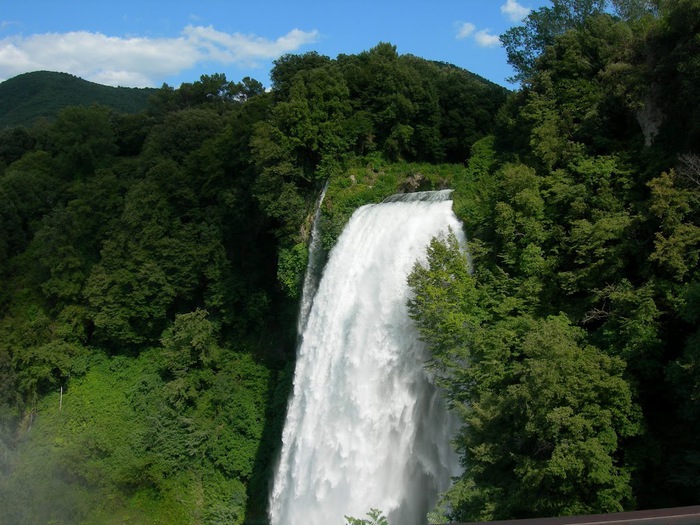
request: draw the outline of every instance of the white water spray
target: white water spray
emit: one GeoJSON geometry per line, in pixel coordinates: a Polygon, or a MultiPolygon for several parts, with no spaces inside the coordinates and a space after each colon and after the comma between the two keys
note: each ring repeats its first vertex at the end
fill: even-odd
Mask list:
{"type": "Polygon", "coordinates": [[[429,239],[453,229],[459,235],[462,227],[450,209],[449,192],[429,192],[357,209],[330,255],[309,314],[297,358],[293,390],[283,434],[283,445],[270,502],[271,525],[343,525],[345,515],[363,517],[370,508],[380,508],[394,525],[422,525],[440,493],[448,488],[452,477],[458,473],[458,460],[449,443],[456,425],[423,367],[428,355],[407,312],[408,291],[407,278],[416,260],[424,260],[429,239]]]}

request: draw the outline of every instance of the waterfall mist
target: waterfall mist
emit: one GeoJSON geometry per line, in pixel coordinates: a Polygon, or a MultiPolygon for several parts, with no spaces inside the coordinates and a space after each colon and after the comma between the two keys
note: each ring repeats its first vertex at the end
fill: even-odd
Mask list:
{"type": "Polygon", "coordinates": [[[448,190],[396,197],[382,204],[364,206],[355,212],[331,253],[308,314],[298,351],[293,390],[283,434],[282,450],[270,502],[271,525],[343,525],[345,515],[363,517],[370,508],[380,508],[393,524],[412,525],[424,524],[439,492],[448,488],[452,477],[458,473],[458,460],[449,443],[457,425],[423,367],[429,357],[408,314],[406,303],[410,291],[406,279],[416,261],[425,259],[425,252],[431,238],[452,229],[460,236],[461,226],[451,209],[448,190]]]}

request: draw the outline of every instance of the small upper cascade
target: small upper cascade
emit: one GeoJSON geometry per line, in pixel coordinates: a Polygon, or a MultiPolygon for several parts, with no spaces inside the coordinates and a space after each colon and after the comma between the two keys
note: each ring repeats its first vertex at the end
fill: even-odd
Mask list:
{"type": "Polygon", "coordinates": [[[321,208],[328,187],[329,181],[327,180],[324,185],[316,203],[313,221],[310,233],[310,237],[308,249],[308,260],[304,278],[298,322],[297,332],[300,336],[303,333],[318,285],[323,261],[323,251],[321,245],[319,227],[321,208]]]}

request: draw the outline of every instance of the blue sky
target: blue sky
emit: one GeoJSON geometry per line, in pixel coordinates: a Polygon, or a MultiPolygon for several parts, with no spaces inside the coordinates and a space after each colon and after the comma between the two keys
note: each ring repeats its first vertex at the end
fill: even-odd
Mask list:
{"type": "Polygon", "coordinates": [[[0,81],[24,72],[39,70],[63,71],[98,83],[136,87],[170,85],[196,81],[202,74],[223,73],[234,82],[248,75],[268,86],[271,63],[282,54],[315,51],[334,58],[339,54],[356,54],[384,41],[394,44],[400,54],[410,53],[427,59],[449,62],[503,85],[512,72],[496,36],[518,23],[529,11],[550,3],[545,0],[437,0],[420,2],[412,0],[296,1],[259,0],[237,1],[202,0],[195,2],[133,0],[109,1],[70,0],[66,1],[0,0],[0,81]]]}

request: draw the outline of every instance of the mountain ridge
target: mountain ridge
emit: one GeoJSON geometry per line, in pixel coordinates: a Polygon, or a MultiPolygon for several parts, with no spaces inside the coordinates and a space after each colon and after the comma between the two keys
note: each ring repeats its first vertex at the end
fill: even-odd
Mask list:
{"type": "Polygon", "coordinates": [[[104,105],[122,113],[136,113],[146,109],[149,97],[158,90],[154,88],[133,88],[108,86],[88,81],[69,73],[46,71],[36,71],[18,75],[0,83],[0,129],[21,126],[31,126],[41,119],[52,119],[66,106],[88,106],[94,104],[104,105]]]}

